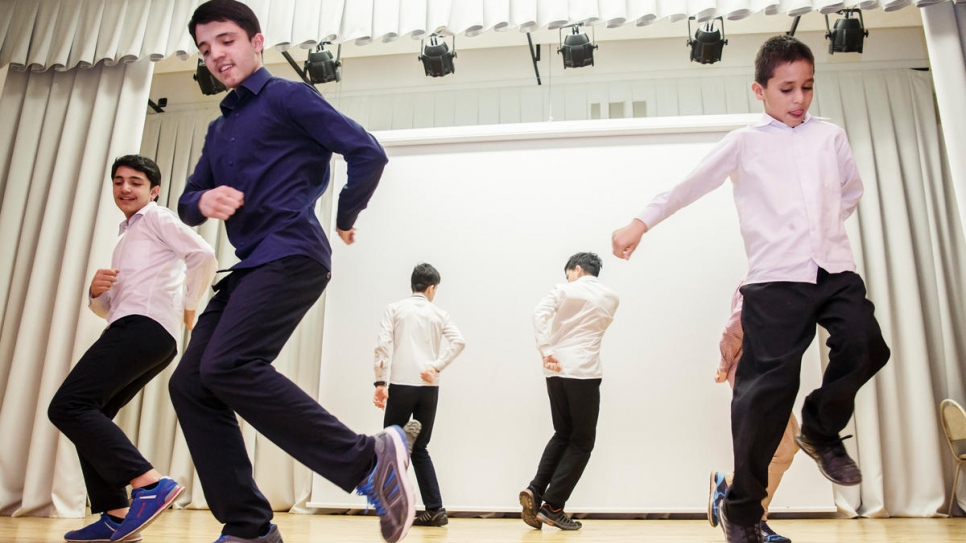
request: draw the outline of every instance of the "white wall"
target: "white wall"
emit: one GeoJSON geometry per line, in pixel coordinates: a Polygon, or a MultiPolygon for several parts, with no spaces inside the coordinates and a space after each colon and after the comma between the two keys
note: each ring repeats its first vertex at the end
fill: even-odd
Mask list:
{"type": "MultiPolygon", "coordinates": [[[[376,134],[386,147],[391,162],[372,201],[357,221],[358,241],[351,247],[334,242],[333,278],[327,290],[319,401],[354,430],[373,434],[381,428],[382,412],[371,406],[375,336],[385,305],[409,295],[408,279],[414,264],[425,260],[440,269],[442,280],[436,302],[450,313],[468,341],[465,352],[442,374],[439,410],[431,447],[446,507],[451,510],[515,511],[517,494],[529,481],[552,429],[541,363],[533,340],[531,317],[534,306],[556,283],[564,281],[563,265],[572,253],[594,251],[605,260],[600,278],[621,296],[621,305],[603,343],[604,376],[597,448],[567,510],[574,512],[700,512],[706,507],[708,471],[731,466],[730,389],[713,382],[721,330],[729,314],[731,295],[747,268],[729,183],[649,232],[631,262],[610,256],[610,232],[628,222],[654,194],[672,186],[728,129],[749,123],[750,116],[665,118],[383,132],[376,134]]],[[[795,464],[776,497],[774,510],[834,511],[830,485],[806,458],[795,464]]],[[[315,475],[312,506],[356,508],[365,504],[315,475]]],[[[820,363],[814,347],[804,362],[802,390],[808,392],[820,382],[820,363]]],[[[344,183],[344,168],[340,162],[332,190],[344,183]]]]}

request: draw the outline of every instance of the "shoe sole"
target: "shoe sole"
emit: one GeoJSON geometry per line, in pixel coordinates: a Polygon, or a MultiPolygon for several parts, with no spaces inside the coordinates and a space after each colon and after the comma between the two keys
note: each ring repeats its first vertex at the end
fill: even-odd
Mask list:
{"type": "Polygon", "coordinates": [[[714,501],[717,489],[716,476],[716,472],[712,471],[710,475],[709,494],[707,513],[707,519],[712,527],[717,527],[719,523],[717,517],[714,513],[714,501]]]}
{"type": "Polygon", "coordinates": [[[397,474],[398,478],[402,484],[406,497],[406,501],[408,508],[405,522],[403,528],[398,537],[385,539],[389,543],[394,543],[404,538],[407,534],[415,519],[415,496],[407,472],[409,465],[409,454],[406,445],[405,434],[401,428],[396,427],[388,430],[389,435],[393,442],[397,461],[397,466],[401,465],[405,468],[400,472],[397,468],[397,474]]]}
{"type": "MultiPolygon", "coordinates": [[[[112,541],[109,539],[70,539],[66,538],[63,540],[67,543],[109,543],[112,541]]],[[[143,538],[139,535],[134,538],[130,539],[124,539],[125,543],[136,543],[142,541],[143,538]]]]}
{"type": "Polygon", "coordinates": [[[172,505],[175,500],[184,492],[185,487],[179,484],[176,488],[171,491],[162,506],[133,532],[120,538],[110,540],[116,543],[133,543],[142,539],[139,533],[144,530],[172,505]]]}
{"type": "Polygon", "coordinates": [[[550,526],[555,527],[561,530],[568,531],[574,531],[578,530],[582,528],[582,524],[574,520],[575,526],[561,526],[551,519],[545,516],[541,513],[538,513],[537,517],[541,522],[550,526]]]}
{"type": "Polygon", "coordinates": [[[795,437],[795,440],[801,450],[814,460],[821,474],[835,484],[842,486],[855,486],[861,484],[861,473],[859,476],[858,480],[853,482],[848,482],[837,479],[828,473],[825,469],[817,453],[813,453],[809,446],[803,442],[800,435],[795,437]]]}
{"type": "Polygon", "coordinates": [[[541,530],[543,525],[537,518],[537,508],[535,502],[535,498],[532,493],[527,488],[519,493],[519,502],[522,507],[521,519],[528,525],[536,529],[541,530]]]}

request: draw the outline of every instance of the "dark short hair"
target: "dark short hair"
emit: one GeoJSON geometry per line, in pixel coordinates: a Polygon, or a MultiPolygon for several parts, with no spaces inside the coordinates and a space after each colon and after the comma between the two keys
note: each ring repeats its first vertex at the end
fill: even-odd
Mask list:
{"type": "Polygon", "coordinates": [[[586,252],[581,252],[571,256],[565,266],[565,271],[574,270],[578,265],[587,274],[597,277],[602,266],[602,262],[599,256],[594,253],[586,252]]]}
{"type": "Polygon", "coordinates": [[[430,287],[440,284],[440,275],[436,268],[427,263],[419,263],[413,270],[411,277],[411,285],[412,291],[417,293],[424,292],[430,287]]]}
{"type": "Polygon", "coordinates": [[[119,167],[124,166],[144,174],[150,183],[151,187],[160,186],[162,177],[161,171],[158,166],[152,159],[139,155],[125,155],[115,159],[111,169],[111,179],[113,180],[119,167]]]}
{"type": "Polygon", "coordinates": [[[261,33],[259,22],[256,15],[250,7],[236,0],[209,0],[196,8],[188,25],[189,32],[197,47],[196,29],[197,25],[220,21],[228,21],[233,22],[246,32],[247,37],[250,41],[255,35],[261,33]]]}
{"type": "Polygon", "coordinates": [[[767,82],[774,76],[775,69],[782,64],[803,60],[808,62],[814,70],[815,63],[813,53],[807,45],[793,36],[785,35],[770,37],[760,48],[755,58],[755,81],[763,86],[767,86],[767,82]]]}

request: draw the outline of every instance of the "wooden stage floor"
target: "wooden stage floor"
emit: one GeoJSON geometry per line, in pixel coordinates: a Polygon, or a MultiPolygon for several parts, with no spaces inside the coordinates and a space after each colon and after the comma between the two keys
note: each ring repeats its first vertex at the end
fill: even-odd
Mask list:
{"type": "MultiPolygon", "coordinates": [[[[582,530],[569,533],[546,527],[541,531],[533,530],[517,519],[480,519],[456,518],[443,528],[414,527],[403,541],[407,543],[537,543],[593,543],[658,542],[719,543],[724,541],[720,528],[713,528],[704,520],[585,520],[582,530]]],[[[844,519],[776,520],[769,522],[778,532],[789,537],[796,543],[881,543],[890,542],[913,543],[966,543],[966,517],[949,519],[844,519]]],[[[377,517],[355,516],[277,514],[275,521],[279,526],[285,543],[328,543],[381,542],[377,517]]],[[[162,516],[142,534],[144,543],[211,543],[219,536],[220,526],[207,511],[169,511],[162,516]]],[[[18,518],[0,517],[0,543],[62,543],[65,531],[81,527],[86,522],[78,519],[18,518]]]]}

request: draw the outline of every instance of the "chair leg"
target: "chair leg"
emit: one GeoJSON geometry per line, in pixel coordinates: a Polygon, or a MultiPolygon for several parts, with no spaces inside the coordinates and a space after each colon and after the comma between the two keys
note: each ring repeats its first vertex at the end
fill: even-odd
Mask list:
{"type": "Polygon", "coordinates": [[[951,514],[955,500],[956,492],[958,483],[958,479],[963,463],[961,462],[957,462],[953,485],[951,490],[951,494],[949,500],[949,504],[947,512],[947,517],[951,517],[951,514]]]}

